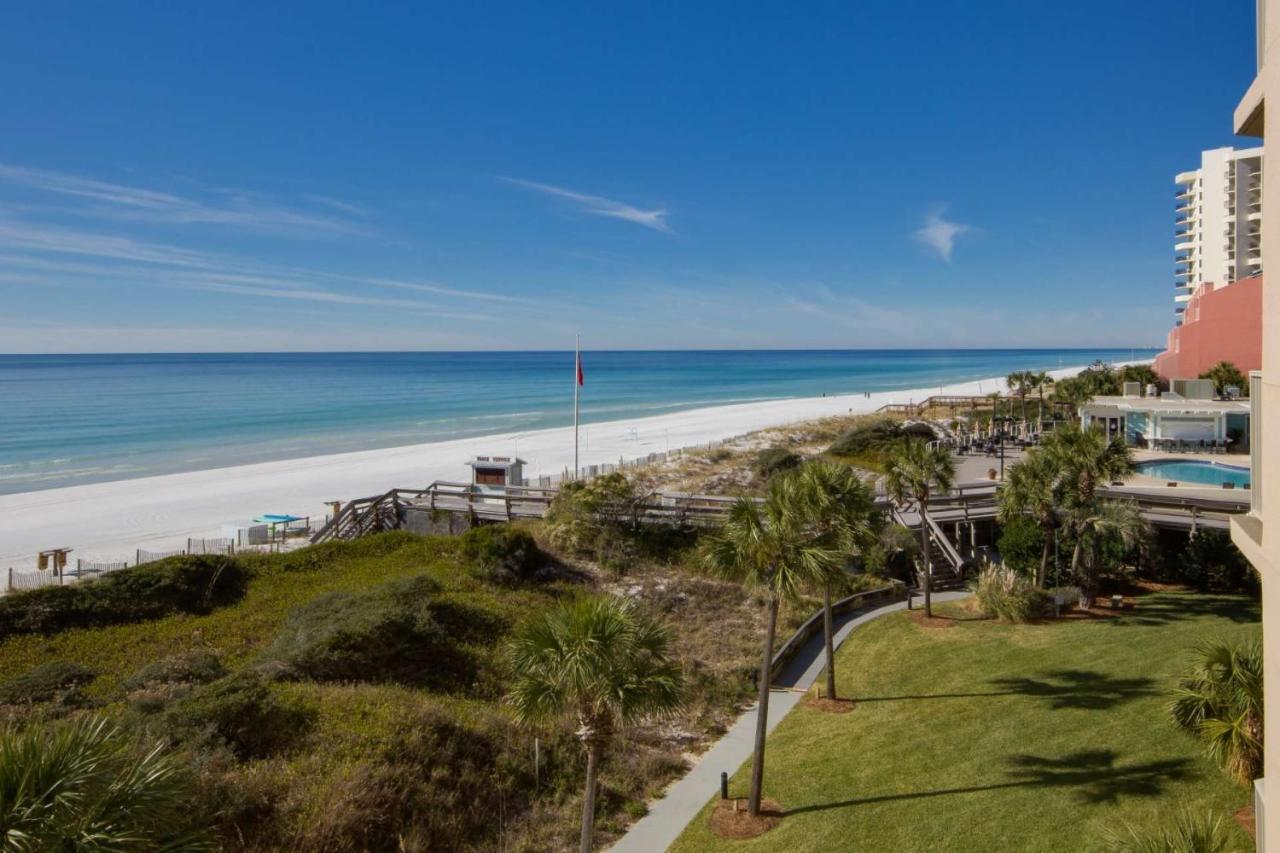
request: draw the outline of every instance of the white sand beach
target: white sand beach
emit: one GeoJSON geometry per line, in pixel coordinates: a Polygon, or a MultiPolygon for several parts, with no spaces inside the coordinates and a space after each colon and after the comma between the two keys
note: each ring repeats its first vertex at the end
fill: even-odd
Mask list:
{"type": "MultiPolygon", "coordinates": [[[[380,493],[394,487],[422,488],[436,480],[469,480],[466,461],[476,454],[517,454],[527,461],[525,477],[558,473],[573,465],[572,428],[556,428],[132,479],[0,496],[0,569],[33,570],[37,551],[58,547],[73,548],[72,560],[132,560],[135,548],[166,550],[183,546],[187,537],[219,536],[223,525],[245,522],[266,512],[321,517],[326,514],[325,500],[346,500],[380,493]]],[[[792,399],[711,407],[652,417],[588,424],[581,431],[581,465],[600,464],[727,439],[760,429],[840,414],[871,412],[885,404],[920,400],[934,394],[976,394],[1007,390],[1001,377],[944,386],[878,393],[792,399]]],[[[1055,379],[1075,374],[1082,366],[1051,371],[1055,379]]]]}

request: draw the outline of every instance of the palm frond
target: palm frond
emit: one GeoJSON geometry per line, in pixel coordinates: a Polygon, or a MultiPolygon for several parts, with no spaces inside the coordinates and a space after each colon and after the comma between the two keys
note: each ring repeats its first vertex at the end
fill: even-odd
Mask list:
{"type": "Polygon", "coordinates": [[[587,598],[563,606],[530,623],[511,643],[510,661],[514,679],[506,700],[520,723],[529,724],[570,713],[589,718],[596,727],[608,728],[644,717],[659,716],[675,709],[681,700],[682,669],[672,655],[667,627],[636,612],[629,601],[614,597],[587,598]]]}

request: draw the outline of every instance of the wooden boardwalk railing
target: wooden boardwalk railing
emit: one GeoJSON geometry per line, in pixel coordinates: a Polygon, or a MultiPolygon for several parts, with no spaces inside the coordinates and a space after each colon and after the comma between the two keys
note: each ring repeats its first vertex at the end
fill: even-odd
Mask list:
{"type": "MultiPolygon", "coordinates": [[[[505,521],[543,517],[560,489],[548,487],[511,486],[500,492],[479,491],[467,483],[438,481],[423,489],[398,488],[349,502],[312,537],[313,544],[334,539],[351,539],[403,526],[405,510],[416,509],[465,514],[472,521],[505,521]]],[[[1158,526],[1192,530],[1228,527],[1228,516],[1249,511],[1250,504],[1247,495],[1187,496],[1104,486],[1098,492],[1108,498],[1135,500],[1148,520],[1158,526]]],[[[673,525],[713,526],[722,523],[738,497],[654,491],[637,499],[629,509],[636,522],[673,525]]],[[[947,494],[933,497],[928,513],[947,562],[957,569],[962,559],[949,537],[937,535],[944,525],[992,521],[998,512],[998,486],[993,482],[962,484],[947,494]]],[[[895,513],[906,527],[918,527],[920,517],[912,510],[895,513]]],[[[882,495],[876,497],[876,508],[887,512],[895,510],[891,502],[882,495]]]]}

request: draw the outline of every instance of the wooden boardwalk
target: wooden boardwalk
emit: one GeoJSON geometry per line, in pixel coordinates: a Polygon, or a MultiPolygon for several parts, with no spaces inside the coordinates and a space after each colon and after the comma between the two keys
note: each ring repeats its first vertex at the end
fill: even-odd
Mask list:
{"type": "MultiPolygon", "coordinates": [[[[351,501],[312,538],[313,543],[336,539],[350,539],[402,526],[405,509],[413,508],[465,515],[472,521],[501,522],[544,517],[559,489],[547,487],[507,487],[503,492],[482,492],[465,483],[438,481],[423,489],[393,489],[383,494],[351,501]]],[[[1190,531],[1201,529],[1227,529],[1231,515],[1248,512],[1250,504],[1247,492],[1220,496],[1182,495],[1145,488],[1108,486],[1098,490],[1103,497],[1136,501],[1146,519],[1156,527],[1190,531]]],[[[737,497],[654,491],[643,496],[627,508],[636,522],[672,525],[713,526],[721,524],[737,497]]],[[[929,516],[940,528],[993,521],[998,513],[997,484],[987,481],[962,485],[931,500],[929,516]]],[[[877,508],[892,513],[907,527],[919,527],[919,514],[910,507],[896,508],[881,494],[876,499],[877,508]]]]}

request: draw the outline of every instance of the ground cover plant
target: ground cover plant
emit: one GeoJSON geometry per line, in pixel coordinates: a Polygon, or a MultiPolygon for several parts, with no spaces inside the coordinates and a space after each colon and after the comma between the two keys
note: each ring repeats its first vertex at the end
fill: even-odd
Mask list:
{"type": "Polygon", "coordinates": [[[50,633],[73,628],[137,622],[160,617],[174,612],[202,613],[238,600],[243,593],[247,580],[243,567],[233,559],[219,556],[180,556],[106,574],[100,578],[66,585],[50,586],[0,597],[0,639],[13,635],[50,633]]]}
{"type": "MultiPolygon", "coordinates": [[[[547,551],[541,530],[535,527],[514,534],[501,528],[451,539],[396,532],[277,555],[242,555],[228,565],[243,581],[236,595],[209,606],[172,608],[146,619],[13,635],[0,642],[0,722],[36,737],[98,714],[142,742],[162,742],[190,777],[190,802],[211,818],[218,848],[227,850],[570,849],[577,840],[585,759],[571,723],[559,720],[531,733],[500,702],[510,683],[505,651],[508,638],[532,617],[588,595],[614,591],[635,600],[637,609],[672,626],[672,651],[688,680],[688,701],[670,719],[614,733],[601,761],[595,837],[606,844],[645,809],[644,803],[685,767],[684,756],[722,731],[751,688],[750,663],[755,658],[761,608],[740,587],[692,575],[676,562],[634,562],[624,576],[600,572],[570,553],[547,551]],[[723,633],[737,624],[750,642],[723,633]]],[[[782,618],[789,625],[811,614],[816,604],[807,601],[782,618]]]]}
{"type": "Polygon", "coordinates": [[[842,435],[827,449],[831,455],[842,460],[873,471],[885,471],[895,451],[903,444],[913,439],[929,442],[938,437],[930,424],[919,422],[906,423],[892,418],[881,417],[857,424],[842,435]]]}
{"type": "MultiPolygon", "coordinates": [[[[1177,731],[1168,718],[1169,699],[1193,649],[1206,640],[1251,638],[1257,634],[1258,604],[1244,597],[1157,592],[1137,599],[1136,608],[1112,617],[1068,619],[1023,625],[982,619],[961,602],[937,607],[950,625],[921,624],[904,612],[859,627],[838,653],[840,694],[857,702],[852,713],[834,715],[801,706],[780,722],[770,739],[766,796],[780,803],[780,824],[758,839],[732,841],[719,838],[708,827],[712,801],[674,845],[676,851],[844,850],[854,838],[861,850],[1106,850],[1109,829],[1167,824],[1174,804],[1223,819],[1234,846],[1244,847],[1250,840],[1231,817],[1250,802],[1250,792],[1225,776],[1196,741],[1177,731]]],[[[749,770],[745,765],[731,778],[731,796],[745,797],[749,770]]]]}

